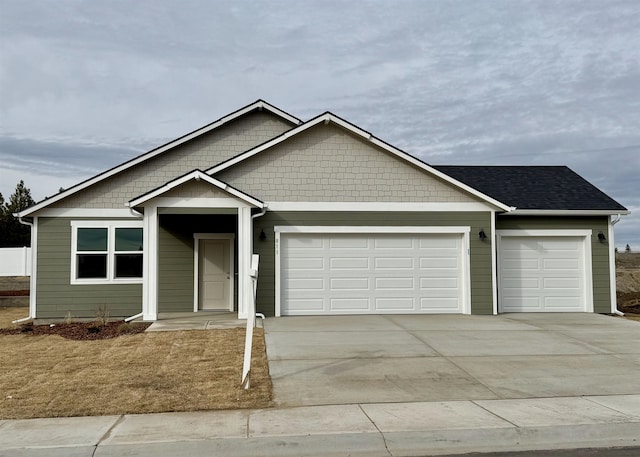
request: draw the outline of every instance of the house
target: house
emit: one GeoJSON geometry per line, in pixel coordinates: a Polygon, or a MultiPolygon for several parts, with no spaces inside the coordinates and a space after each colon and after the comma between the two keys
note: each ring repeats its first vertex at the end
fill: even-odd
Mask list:
{"type": "Polygon", "coordinates": [[[249,274],[252,253],[260,256],[256,309],[268,316],[338,314],[431,313],[492,314],[507,312],[585,312],[608,313],[615,312],[614,222],[629,211],[566,167],[432,166],[387,143],[328,111],[306,122],[261,100],[32,206],[16,216],[32,226],[33,264],[30,311],[33,318],[94,317],[98,307],[107,306],[111,316],[143,315],[144,320],[156,320],[159,313],[227,310],[245,318],[253,292],[249,274]]]}

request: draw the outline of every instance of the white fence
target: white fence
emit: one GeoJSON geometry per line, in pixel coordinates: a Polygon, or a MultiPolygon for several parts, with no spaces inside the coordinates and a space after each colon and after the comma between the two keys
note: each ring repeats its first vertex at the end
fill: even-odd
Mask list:
{"type": "Polygon", "coordinates": [[[32,271],[32,264],[31,247],[20,247],[18,248],[0,248],[0,276],[30,276],[32,271]]]}

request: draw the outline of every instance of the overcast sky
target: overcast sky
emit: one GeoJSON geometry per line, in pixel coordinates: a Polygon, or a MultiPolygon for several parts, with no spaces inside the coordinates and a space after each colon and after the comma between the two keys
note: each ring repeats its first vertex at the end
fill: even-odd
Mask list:
{"type": "Polygon", "coordinates": [[[58,0],[54,1],[0,0],[0,190],[6,200],[21,178],[39,200],[261,98],[305,120],[327,109],[431,164],[567,165],[634,212],[616,226],[616,245],[640,251],[640,1],[550,1],[292,1],[236,2],[147,0],[58,0]]]}

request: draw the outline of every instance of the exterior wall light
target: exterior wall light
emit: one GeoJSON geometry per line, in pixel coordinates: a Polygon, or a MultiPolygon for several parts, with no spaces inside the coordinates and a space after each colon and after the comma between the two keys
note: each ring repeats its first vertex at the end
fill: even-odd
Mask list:
{"type": "Polygon", "coordinates": [[[601,230],[597,235],[599,242],[603,243],[606,242],[606,238],[603,232],[601,230]]]}
{"type": "Polygon", "coordinates": [[[266,236],[265,231],[264,233],[264,229],[261,229],[261,231],[259,235],[259,240],[261,241],[265,241],[267,237],[266,236]]]}
{"type": "Polygon", "coordinates": [[[481,229],[478,235],[480,240],[482,241],[486,241],[487,237],[486,233],[485,233],[484,229],[481,229]]]}

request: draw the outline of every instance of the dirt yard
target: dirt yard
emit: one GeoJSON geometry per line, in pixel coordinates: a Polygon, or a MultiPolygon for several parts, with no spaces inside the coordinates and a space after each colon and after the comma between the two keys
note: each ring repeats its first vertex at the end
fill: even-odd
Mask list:
{"type": "Polygon", "coordinates": [[[629,316],[626,316],[635,320],[640,320],[640,253],[618,253],[616,256],[616,273],[617,293],[618,309],[629,316]]]}
{"type": "MultiPolygon", "coordinates": [[[[202,330],[130,334],[122,333],[98,340],[75,340],[56,335],[40,335],[28,332],[0,336],[0,419],[123,414],[244,408],[264,408],[272,405],[272,387],[269,375],[262,329],[255,329],[251,377],[251,389],[245,390],[240,386],[245,329],[238,328],[221,330],[202,330]]],[[[24,317],[24,309],[0,309],[0,323],[11,328],[10,320],[24,317]]]]}

